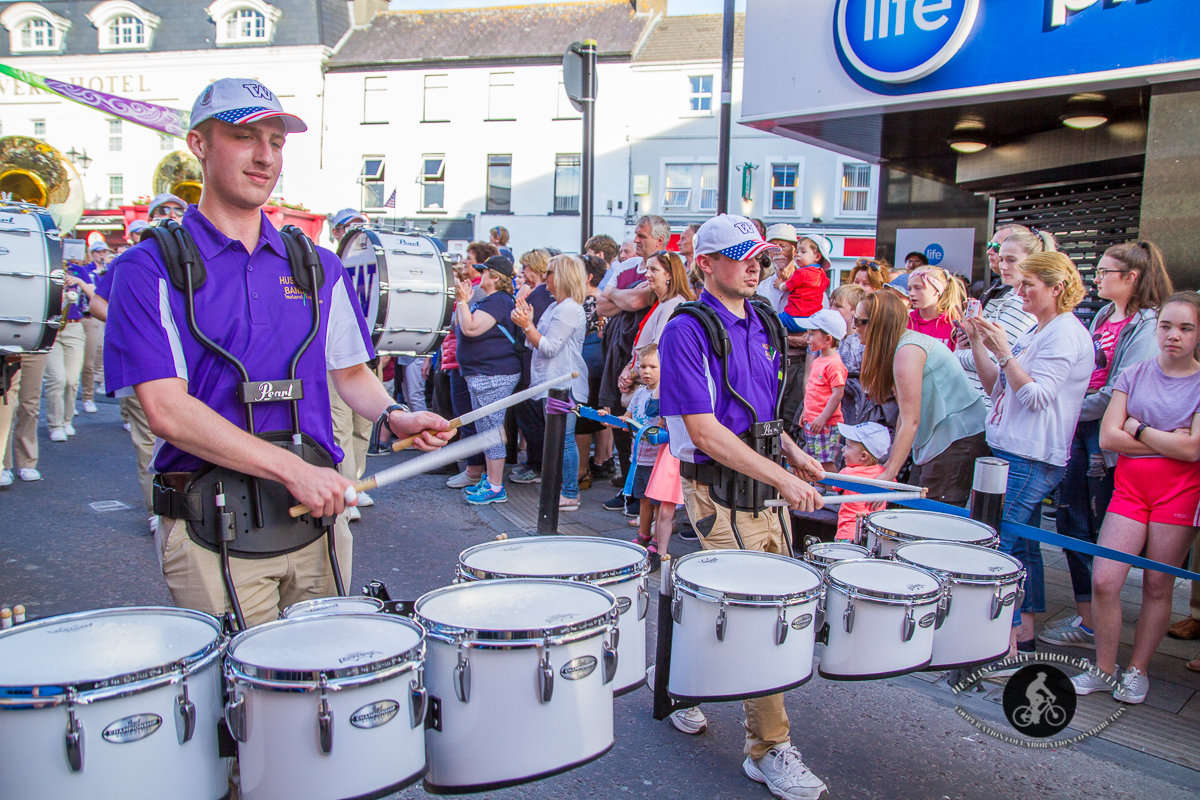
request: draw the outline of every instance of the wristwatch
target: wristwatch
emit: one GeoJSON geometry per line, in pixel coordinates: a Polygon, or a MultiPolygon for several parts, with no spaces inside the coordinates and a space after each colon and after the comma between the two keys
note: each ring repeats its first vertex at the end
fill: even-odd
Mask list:
{"type": "Polygon", "coordinates": [[[1002,371],[1006,366],[1015,356],[1009,356],[998,359],[998,366],[1002,371]]]}
{"type": "Polygon", "coordinates": [[[390,414],[394,411],[408,412],[409,410],[405,405],[399,404],[392,404],[386,408],[381,417],[388,429],[392,434],[394,436],[402,436],[390,428],[390,414]]]}
{"type": "Polygon", "coordinates": [[[1147,423],[1144,422],[1139,424],[1137,428],[1133,437],[1135,440],[1140,441],[1140,438],[1146,428],[1149,427],[1147,423]]]}

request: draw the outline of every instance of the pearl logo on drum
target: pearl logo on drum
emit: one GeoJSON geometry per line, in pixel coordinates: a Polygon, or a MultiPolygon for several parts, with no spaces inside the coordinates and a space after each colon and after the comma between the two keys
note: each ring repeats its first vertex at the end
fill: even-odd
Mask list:
{"type": "Polygon", "coordinates": [[[562,677],[566,680],[575,681],[588,677],[595,669],[599,661],[594,656],[584,656],[572,660],[563,665],[559,672],[562,677]]]}
{"type": "Polygon", "coordinates": [[[929,613],[921,618],[918,623],[921,628],[928,628],[933,625],[936,619],[936,613],[929,613]]]}
{"type": "Polygon", "coordinates": [[[370,659],[376,656],[382,655],[381,651],[358,651],[339,658],[339,664],[343,664],[347,662],[356,661],[362,661],[370,659]]]}
{"type": "Polygon", "coordinates": [[[137,714],[117,720],[105,728],[102,733],[103,739],[113,744],[122,744],[134,742],[145,738],[156,732],[162,724],[162,718],[155,714],[137,714]]]}
{"type": "Polygon", "coordinates": [[[797,630],[802,630],[808,627],[813,621],[813,614],[804,613],[794,618],[790,624],[792,629],[797,630]]]}
{"type": "Polygon", "coordinates": [[[390,699],[373,703],[358,709],[349,718],[350,723],[355,727],[362,729],[370,729],[380,727],[388,723],[397,715],[400,706],[398,702],[390,699]]]}

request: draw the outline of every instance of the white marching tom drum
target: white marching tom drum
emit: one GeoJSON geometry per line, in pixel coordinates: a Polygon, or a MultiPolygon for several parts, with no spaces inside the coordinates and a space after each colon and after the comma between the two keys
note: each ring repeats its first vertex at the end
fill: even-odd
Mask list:
{"type": "Polygon", "coordinates": [[[775,554],[741,550],[712,550],[693,553],[678,559],[671,576],[673,628],[668,692],[683,700],[734,700],[770,695],[802,685],[812,677],[816,629],[814,622],[823,587],[820,572],[809,564],[775,554]]]}
{"type": "Polygon", "coordinates": [[[323,614],[366,614],[382,612],[384,605],[383,601],[374,598],[363,596],[343,596],[316,599],[299,602],[287,607],[281,614],[281,618],[286,619],[323,614]]]}
{"type": "Polygon", "coordinates": [[[51,216],[44,208],[32,205],[0,202],[0,347],[26,352],[45,352],[51,348],[56,336],[62,312],[63,280],[62,241],[51,216]]]}
{"type": "Polygon", "coordinates": [[[620,616],[618,627],[620,656],[613,689],[618,696],[638,688],[646,682],[646,617],[649,601],[647,578],[650,568],[647,550],[634,543],[597,537],[555,536],[488,542],[471,547],[460,554],[457,576],[465,581],[526,577],[562,579],[583,582],[603,587],[616,597],[620,616]]]}
{"type": "Polygon", "coordinates": [[[1019,605],[1025,571],[1019,560],[1007,554],[987,548],[957,543],[924,541],[906,543],[897,547],[893,557],[899,562],[911,564],[942,576],[946,592],[942,605],[944,621],[935,631],[930,669],[949,669],[990,662],[1004,657],[1008,653],[1014,602],[1019,605]]]}
{"type": "Polygon", "coordinates": [[[869,554],[867,548],[847,541],[835,541],[831,542],[819,542],[812,545],[807,549],[804,555],[804,560],[823,572],[831,565],[840,561],[854,559],[867,558],[869,554]]]}
{"type": "Polygon", "coordinates": [[[217,800],[228,795],[227,762],[219,757],[218,732],[221,715],[221,676],[218,662],[224,644],[220,621],[209,615],[185,609],[144,607],[88,611],[34,621],[0,632],[0,749],[4,764],[0,779],[0,799],[53,798],[57,800],[117,800],[158,797],[185,800],[217,800]]]}
{"type": "Polygon", "coordinates": [[[826,574],[825,616],[828,627],[827,641],[820,657],[819,673],[824,678],[838,680],[863,680],[889,677],[924,669],[931,661],[934,635],[943,588],[937,576],[921,568],[882,559],[860,559],[844,561],[831,565],[826,574]]]}
{"type": "Polygon", "coordinates": [[[354,285],[378,355],[421,355],[434,352],[449,331],[455,295],[453,275],[449,262],[430,237],[415,233],[394,233],[355,226],[344,236],[338,248],[338,254],[354,285]]]}
{"type": "Polygon", "coordinates": [[[868,514],[863,519],[863,529],[866,534],[866,546],[872,555],[879,558],[889,558],[900,544],[910,541],[930,540],[958,542],[986,547],[996,547],[999,540],[996,531],[986,524],[957,515],[907,509],[887,509],[868,514]]]}
{"type": "Polygon", "coordinates": [[[536,579],[507,579],[463,583],[430,592],[417,600],[414,615],[427,628],[429,645],[426,676],[432,715],[425,737],[429,763],[424,785],[432,793],[480,792],[537,780],[592,761],[607,752],[614,744],[613,681],[617,668],[617,652],[613,644],[618,614],[616,598],[604,589],[584,583],[536,579]]]}
{"type": "Polygon", "coordinates": [[[313,615],[275,621],[238,633],[229,644],[225,669],[229,695],[224,715],[237,743],[241,778],[240,796],[248,800],[322,800],[391,794],[419,779],[425,768],[424,729],[426,694],[422,682],[424,632],[418,624],[405,617],[377,613],[313,615]]]}

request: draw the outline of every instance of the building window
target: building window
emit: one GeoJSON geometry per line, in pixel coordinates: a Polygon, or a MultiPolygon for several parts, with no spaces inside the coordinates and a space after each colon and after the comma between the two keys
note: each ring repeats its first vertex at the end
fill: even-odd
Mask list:
{"type": "Polygon", "coordinates": [[[120,46],[126,46],[141,45],[145,43],[145,35],[144,26],[140,19],[132,16],[123,16],[114,20],[109,26],[110,44],[115,47],[120,46]]]}
{"type": "Polygon", "coordinates": [[[111,119],[108,121],[109,135],[109,151],[114,152],[119,152],[123,150],[122,121],[118,119],[111,119]]]}
{"type": "Polygon", "coordinates": [[[54,29],[47,21],[39,19],[29,21],[21,28],[21,45],[23,49],[34,50],[52,50],[56,49],[55,37],[56,33],[54,29]]]}
{"type": "Polygon", "coordinates": [[[717,209],[718,186],[718,168],[716,164],[669,164],[665,165],[664,180],[663,213],[686,213],[700,211],[713,212],[717,209]]]}
{"type": "Polygon", "coordinates": [[[87,19],[99,30],[98,49],[102,51],[148,49],[151,43],[154,31],[161,22],[161,18],[145,10],[130,0],[107,0],[96,5],[87,15],[87,19]]]}
{"type": "Polygon", "coordinates": [[[375,124],[386,123],[386,104],[387,76],[382,76],[364,77],[364,100],[362,121],[366,124],[375,124]]]}
{"type": "Polygon", "coordinates": [[[691,204],[692,176],[692,165],[666,165],[665,192],[663,206],[663,211],[689,211],[691,204]]]}
{"type": "Polygon", "coordinates": [[[795,213],[797,209],[797,197],[799,170],[799,165],[794,163],[771,164],[771,188],[770,211],[778,213],[795,213]]]}
{"type": "Polygon", "coordinates": [[[228,16],[226,38],[247,40],[264,39],[266,31],[266,21],[263,15],[252,9],[241,9],[228,16]]]}
{"type": "Polygon", "coordinates": [[[869,216],[871,212],[872,176],[872,166],[864,163],[843,163],[841,165],[841,198],[839,210],[840,214],[850,216],[869,216]]]}
{"type": "Polygon", "coordinates": [[[719,173],[717,164],[700,165],[700,184],[701,188],[699,209],[702,211],[715,212],[718,204],[718,181],[719,173]]]}
{"type": "Polygon", "coordinates": [[[445,161],[444,155],[438,154],[427,154],[422,156],[423,165],[421,178],[422,188],[422,210],[442,211],[445,209],[445,177],[444,173],[445,161]]]}
{"type": "Polygon", "coordinates": [[[424,89],[423,122],[450,122],[449,109],[449,98],[448,75],[444,74],[424,76],[424,89]]]}
{"type": "Polygon", "coordinates": [[[713,96],[713,75],[689,76],[690,92],[689,100],[690,111],[698,113],[711,113],[713,96]]]}
{"type": "Polygon", "coordinates": [[[560,68],[558,83],[557,102],[555,119],[581,119],[581,113],[577,110],[571,102],[566,92],[562,70],[560,68]]]}
{"type": "Polygon", "coordinates": [[[276,22],[283,15],[280,10],[262,0],[216,0],[206,10],[210,17],[217,25],[217,45],[250,43],[267,44],[272,41],[276,22]]]}
{"type": "Polygon", "coordinates": [[[109,175],[109,208],[115,208],[123,205],[123,175],[109,175]]]}
{"type": "Polygon", "coordinates": [[[367,209],[380,209],[384,207],[385,198],[385,159],[381,156],[364,156],[359,178],[363,186],[363,193],[362,208],[367,209]]]}
{"type": "Polygon", "coordinates": [[[174,137],[168,134],[163,133],[159,133],[160,151],[168,151],[174,149],[174,137]]]}
{"type": "Polygon", "coordinates": [[[580,200],[581,166],[581,154],[557,154],[555,164],[555,213],[578,213],[580,200]]]}
{"type": "Polygon", "coordinates": [[[9,42],[12,53],[43,52],[61,52],[66,34],[71,25],[70,21],[37,4],[28,2],[6,3],[0,17],[0,24],[9,31],[9,42]]]}
{"type": "Polygon", "coordinates": [[[488,172],[486,210],[493,213],[509,213],[511,209],[511,173],[512,155],[488,155],[488,172]]]}
{"type": "Polygon", "coordinates": [[[508,72],[490,74],[488,120],[516,120],[515,73],[508,72]]]}
{"type": "Polygon", "coordinates": [[[33,136],[37,138],[44,138],[46,135],[46,123],[44,119],[32,119],[33,127],[33,136]]]}

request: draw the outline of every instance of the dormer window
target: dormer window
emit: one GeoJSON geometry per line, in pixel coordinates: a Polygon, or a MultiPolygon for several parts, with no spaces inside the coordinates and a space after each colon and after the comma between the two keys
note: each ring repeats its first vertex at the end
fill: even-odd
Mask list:
{"type": "Polygon", "coordinates": [[[54,53],[62,52],[65,41],[65,35],[71,25],[70,21],[50,11],[37,3],[21,2],[9,6],[0,16],[0,24],[10,32],[10,49],[13,54],[54,53]]]}
{"type": "Polygon", "coordinates": [[[124,50],[148,50],[151,44],[154,32],[162,20],[129,0],[108,0],[99,4],[88,14],[88,18],[99,32],[98,47],[101,51],[124,50]]]}
{"type": "Polygon", "coordinates": [[[270,44],[273,38],[275,24],[283,13],[279,9],[261,0],[217,0],[206,10],[216,25],[217,45],[254,44],[270,44]]]}

